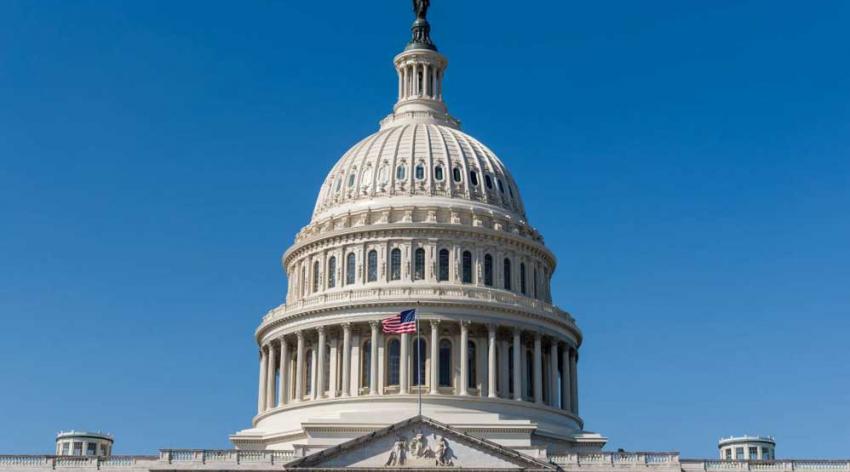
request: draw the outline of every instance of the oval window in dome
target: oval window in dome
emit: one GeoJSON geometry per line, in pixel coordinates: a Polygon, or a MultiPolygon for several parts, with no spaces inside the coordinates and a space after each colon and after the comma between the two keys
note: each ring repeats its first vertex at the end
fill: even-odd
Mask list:
{"type": "Polygon", "coordinates": [[[501,193],[505,193],[504,190],[503,184],[501,180],[502,179],[497,179],[497,184],[498,188],[501,193]]]}
{"type": "Polygon", "coordinates": [[[348,187],[353,187],[355,182],[356,177],[354,173],[349,174],[348,187]]]}
{"type": "Polygon", "coordinates": [[[397,167],[396,172],[396,179],[399,180],[404,180],[406,175],[406,168],[404,164],[402,164],[397,167]]]}
{"type": "Polygon", "coordinates": [[[455,182],[461,182],[462,174],[460,169],[456,167],[453,170],[453,178],[455,182]]]}
{"type": "Polygon", "coordinates": [[[470,171],[470,183],[474,186],[478,186],[478,180],[477,173],[474,171],[470,171]]]}
{"type": "Polygon", "coordinates": [[[417,180],[423,180],[424,178],[424,167],[420,162],[415,168],[415,176],[417,180]]]}
{"type": "Polygon", "coordinates": [[[486,186],[488,189],[492,189],[492,180],[490,176],[491,175],[485,175],[485,182],[486,186]]]}
{"type": "Polygon", "coordinates": [[[434,172],[434,176],[435,180],[439,181],[443,181],[444,176],[443,173],[443,167],[439,165],[435,167],[434,172]]]}
{"type": "Polygon", "coordinates": [[[378,182],[384,185],[387,181],[387,167],[386,165],[382,165],[379,169],[378,174],[378,182]]]}

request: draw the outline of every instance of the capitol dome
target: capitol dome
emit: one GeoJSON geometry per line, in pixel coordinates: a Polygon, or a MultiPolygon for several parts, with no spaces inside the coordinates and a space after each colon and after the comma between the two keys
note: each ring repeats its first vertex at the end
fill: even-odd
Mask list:
{"type": "Polygon", "coordinates": [[[299,232],[281,259],[288,281],[285,303],[267,312],[256,331],[260,362],[257,413],[250,428],[230,436],[239,449],[320,450],[417,415],[424,415],[460,431],[536,456],[602,448],[606,438],[584,431],[578,408],[578,350],[583,337],[572,316],[552,303],[550,283],[557,261],[539,234],[528,222],[517,183],[493,151],[460,130],[460,122],[449,114],[442,93],[447,61],[430,40],[430,25],[421,15],[412,25],[413,40],[393,59],[398,76],[397,102],[376,133],[355,144],[331,169],[320,189],[311,220],[299,232]],[[399,330],[393,327],[401,312],[415,311],[415,329],[399,330]]]}

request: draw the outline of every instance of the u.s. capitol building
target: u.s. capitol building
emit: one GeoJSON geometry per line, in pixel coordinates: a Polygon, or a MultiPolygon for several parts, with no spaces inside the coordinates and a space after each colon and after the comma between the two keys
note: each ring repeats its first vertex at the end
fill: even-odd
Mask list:
{"type": "Polygon", "coordinates": [[[751,452],[754,442],[739,446],[747,455],[736,455],[734,442],[722,443],[722,460],[687,460],[674,453],[603,452],[607,438],[585,429],[579,406],[579,365],[582,333],[572,315],[554,305],[550,285],[557,261],[527,217],[519,187],[504,163],[488,147],[462,131],[459,121],[450,115],[442,97],[447,60],[432,42],[426,15],[429,1],[415,1],[412,39],[394,61],[398,77],[397,102],[376,133],[358,142],[334,165],[321,186],[311,221],[297,235],[282,259],[288,282],[286,302],[265,315],[255,333],[259,349],[257,413],[249,427],[230,436],[234,450],[162,450],[155,456],[110,456],[112,437],[92,434],[60,435],[54,456],[0,456],[0,470],[50,470],[66,468],[127,471],[428,468],[552,470],[560,469],[601,471],[644,468],[662,471],[850,471],[849,461],[776,461],[772,448],[751,452]],[[417,332],[385,333],[381,321],[415,308],[417,332]],[[84,438],[108,441],[109,449],[84,438]]]}

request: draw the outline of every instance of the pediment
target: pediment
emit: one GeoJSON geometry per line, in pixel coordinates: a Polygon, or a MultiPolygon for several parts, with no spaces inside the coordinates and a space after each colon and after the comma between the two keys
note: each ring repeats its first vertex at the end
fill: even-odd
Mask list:
{"type": "Polygon", "coordinates": [[[418,416],[289,463],[286,469],[337,469],[350,468],[374,470],[379,469],[449,469],[454,468],[500,470],[557,470],[556,466],[519,453],[492,442],[460,433],[447,426],[422,416],[418,416]]]}

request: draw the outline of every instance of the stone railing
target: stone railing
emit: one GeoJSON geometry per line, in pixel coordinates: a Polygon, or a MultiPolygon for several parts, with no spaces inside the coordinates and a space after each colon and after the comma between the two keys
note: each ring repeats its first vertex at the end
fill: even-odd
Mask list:
{"type": "Polygon", "coordinates": [[[682,460],[682,469],[687,472],[694,471],[764,472],[780,472],[803,471],[826,472],[850,472],[850,460],[785,460],[763,461],[737,461],[715,460],[682,460]]]}
{"type": "Polygon", "coordinates": [[[184,449],[162,449],[158,460],[170,464],[188,463],[197,464],[212,464],[229,465],[248,464],[281,465],[296,458],[294,451],[268,451],[238,450],[206,450],[184,449]]]}
{"type": "Polygon", "coordinates": [[[563,467],[600,466],[635,466],[639,465],[648,466],[671,465],[679,464],[679,453],[633,452],[601,452],[599,453],[589,453],[550,455],[549,460],[554,463],[563,467]]]}
{"type": "Polygon", "coordinates": [[[574,323],[573,317],[556,306],[536,299],[486,287],[464,287],[455,285],[423,284],[421,286],[379,287],[332,291],[292,302],[278,307],[268,312],[263,318],[264,324],[316,306],[339,304],[344,305],[359,301],[406,301],[455,299],[463,301],[482,301],[522,308],[543,314],[563,318],[574,323]]]}
{"type": "Polygon", "coordinates": [[[98,470],[107,469],[134,469],[132,468],[143,469],[159,460],[156,456],[120,456],[100,457],[90,456],[14,455],[0,455],[0,470],[22,470],[27,469],[44,470],[67,469],[65,468],[98,470]]]}

